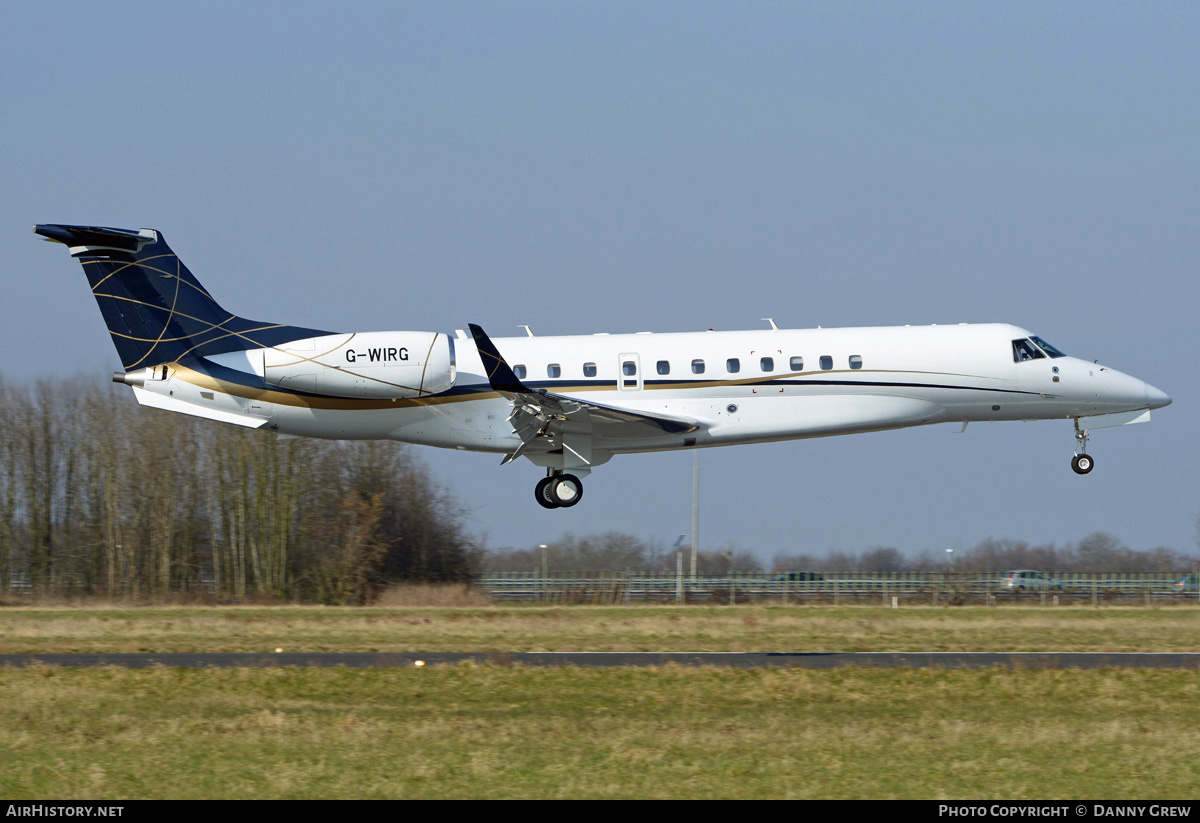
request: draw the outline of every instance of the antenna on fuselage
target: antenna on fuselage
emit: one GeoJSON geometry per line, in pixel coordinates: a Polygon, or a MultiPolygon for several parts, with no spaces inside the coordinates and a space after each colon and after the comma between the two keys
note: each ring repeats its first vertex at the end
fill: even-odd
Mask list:
{"type": "Polygon", "coordinates": [[[526,331],[528,337],[533,337],[535,336],[531,330],[529,325],[525,324],[518,324],[518,328],[524,328],[526,331]]]}
{"type": "Polygon", "coordinates": [[[772,330],[778,331],[779,329],[775,322],[773,318],[761,318],[759,319],[764,320],[770,323],[772,330]]]}

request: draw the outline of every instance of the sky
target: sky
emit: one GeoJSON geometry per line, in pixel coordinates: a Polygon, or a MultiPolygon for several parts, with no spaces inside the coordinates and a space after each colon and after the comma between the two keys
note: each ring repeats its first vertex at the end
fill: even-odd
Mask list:
{"type": "MultiPolygon", "coordinates": [[[[988,537],[1062,544],[1105,530],[1133,547],[1197,552],[1196,369],[1200,288],[1200,5],[1192,3],[559,3],[250,2],[193,4],[105,2],[6,5],[0,32],[0,240],[4,253],[0,372],[10,382],[84,373],[106,376],[120,365],[78,264],[31,233],[34,222],[157,228],[219,302],[240,315],[337,331],[458,329],[477,322],[497,338],[529,323],[536,334],[761,328],[770,316],[783,328],[1007,321],[1033,330],[1064,351],[1136,375],[1175,398],[1147,424],[1096,431],[1089,446],[1097,468],[1084,478],[1069,469],[1074,443],[1070,421],[937,427],[701,451],[701,548],[814,554],[892,546],[908,553],[967,548],[988,537]]],[[[493,547],[530,547],[562,536],[617,530],[670,543],[691,532],[692,452],[616,457],[585,480],[585,499],[573,509],[543,510],[532,498],[541,471],[525,460],[502,467],[498,456],[420,449],[421,456],[466,512],[468,527],[493,547]]]]}

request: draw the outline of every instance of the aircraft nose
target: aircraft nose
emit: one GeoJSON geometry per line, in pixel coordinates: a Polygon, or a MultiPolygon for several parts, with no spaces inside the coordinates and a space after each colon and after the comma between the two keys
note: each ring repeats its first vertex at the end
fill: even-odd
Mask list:
{"type": "Polygon", "coordinates": [[[1146,383],[1146,395],[1149,408],[1155,409],[1164,407],[1172,403],[1172,398],[1164,392],[1146,383]]]}

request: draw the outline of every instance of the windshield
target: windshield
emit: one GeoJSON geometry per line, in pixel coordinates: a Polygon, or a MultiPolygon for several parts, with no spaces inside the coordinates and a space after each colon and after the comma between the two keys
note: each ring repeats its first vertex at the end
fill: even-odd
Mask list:
{"type": "Polygon", "coordinates": [[[1045,356],[1038,348],[1031,343],[1029,339],[1020,339],[1012,341],[1014,361],[1019,362],[1027,361],[1044,358],[1045,356]]]}
{"type": "Polygon", "coordinates": [[[1048,355],[1052,358],[1058,358],[1066,356],[1065,354],[1045,341],[1045,340],[1037,336],[1034,336],[1030,339],[1048,355]]]}

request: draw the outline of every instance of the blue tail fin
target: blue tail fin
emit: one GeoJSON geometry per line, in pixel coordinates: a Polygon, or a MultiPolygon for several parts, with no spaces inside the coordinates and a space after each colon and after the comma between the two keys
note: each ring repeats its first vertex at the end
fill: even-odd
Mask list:
{"type": "Polygon", "coordinates": [[[175,255],[158,231],[46,224],[33,227],[37,234],[70,247],[71,255],[80,260],[125,369],[129,370],[195,357],[280,344],[292,340],[325,335],[326,331],[248,320],[232,314],[219,305],[175,255]]]}

